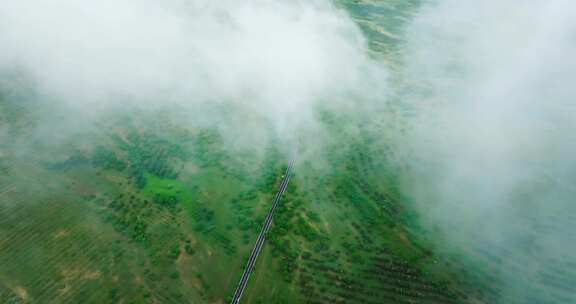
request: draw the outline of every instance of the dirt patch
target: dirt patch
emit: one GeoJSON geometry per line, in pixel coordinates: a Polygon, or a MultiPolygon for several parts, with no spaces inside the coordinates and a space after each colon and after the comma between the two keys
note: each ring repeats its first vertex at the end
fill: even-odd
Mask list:
{"type": "Polygon", "coordinates": [[[57,239],[65,237],[69,235],[70,233],[71,232],[67,229],[60,229],[54,234],[54,238],[57,239]]]}
{"type": "Polygon", "coordinates": [[[18,297],[26,302],[30,301],[29,300],[29,296],[26,289],[20,286],[16,286],[18,287],[13,288],[13,291],[18,297]]]}
{"type": "Polygon", "coordinates": [[[61,294],[66,294],[71,288],[72,287],[68,284],[65,284],[63,288],[62,288],[57,291],[61,294]]]}
{"type": "Polygon", "coordinates": [[[408,238],[404,232],[398,232],[399,240],[400,238],[401,242],[408,246],[412,246],[412,243],[408,238]]]}
{"type": "Polygon", "coordinates": [[[61,275],[64,277],[64,281],[71,281],[75,279],[79,276],[81,272],[79,269],[75,268],[68,268],[70,269],[65,269],[61,271],[61,275]]]}
{"type": "Polygon", "coordinates": [[[99,271],[92,271],[84,274],[83,278],[90,280],[96,280],[100,278],[101,276],[101,272],[99,271]]]}

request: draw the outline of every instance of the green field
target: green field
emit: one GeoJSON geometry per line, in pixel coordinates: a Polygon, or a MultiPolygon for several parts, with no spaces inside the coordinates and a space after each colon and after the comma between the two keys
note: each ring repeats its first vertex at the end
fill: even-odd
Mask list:
{"type": "MultiPolygon", "coordinates": [[[[33,93],[5,88],[0,99],[0,123],[7,136],[0,147],[0,296],[1,303],[225,303],[231,298],[288,160],[281,139],[267,133],[258,146],[229,146],[217,128],[180,123],[181,113],[172,109],[143,110],[131,109],[94,119],[97,126],[70,131],[64,125],[39,138],[40,119],[57,120],[64,117],[33,93]]],[[[473,302],[479,289],[465,284],[466,272],[438,259],[423,238],[417,238],[411,230],[414,215],[397,190],[399,169],[373,159],[372,155],[391,152],[372,149],[381,118],[368,121],[361,115],[342,115],[328,110],[319,111],[320,122],[330,138],[323,150],[316,150],[301,143],[294,176],[277,213],[265,247],[242,300],[248,303],[450,303],[473,302]]],[[[367,36],[373,55],[392,59],[401,34],[401,22],[415,6],[404,1],[380,3],[343,0],[339,5],[349,10],[367,36]]],[[[392,115],[393,109],[381,109],[384,117],[392,115]]],[[[256,121],[255,127],[267,129],[256,121]]]]}
{"type": "MultiPolygon", "coordinates": [[[[263,153],[247,153],[241,158],[223,144],[218,133],[210,130],[164,126],[155,118],[135,116],[130,122],[113,123],[104,129],[80,134],[64,145],[37,144],[37,149],[19,153],[18,149],[27,145],[15,143],[3,147],[1,186],[2,203],[0,227],[1,302],[11,302],[93,303],[117,302],[138,303],[220,303],[230,298],[280,180],[287,159],[272,140],[263,153]]],[[[275,218],[265,250],[261,256],[244,297],[250,303],[340,302],[377,303],[383,301],[456,302],[467,297],[445,266],[439,267],[433,253],[416,241],[406,227],[407,215],[393,184],[376,182],[395,179],[385,165],[371,164],[365,140],[355,140],[345,134],[359,131],[353,122],[334,134],[334,147],[318,157],[326,161],[321,165],[305,160],[297,163],[295,174],[275,218]]],[[[327,129],[337,128],[334,124],[339,118],[324,118],[327,129]]],[[[27,128],[16,131],[20,138],[26,139],[27,128]]]]}

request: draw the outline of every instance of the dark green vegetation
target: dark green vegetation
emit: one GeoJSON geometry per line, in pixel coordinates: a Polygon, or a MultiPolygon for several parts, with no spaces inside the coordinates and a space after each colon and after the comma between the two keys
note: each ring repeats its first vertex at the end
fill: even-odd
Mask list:
{"type": "MultiPolygon", "coordinates": [[[[204,129],[191,131],[164,124],[159,119],[147,117],[145,125],[123,116],[111,128],[89,134],[85,133],[62,146],[43,145],[36,151],[16,153],[23,145],[4,143],[2,149],[0,184],[2,202],[0,226],[0,302],[43,302],[48,299],[55,303],[115,303],[122,300],[131,303],[160,302],[164,303],[207,302],[217,301],[235,286],[234,276],[242,267],[239,255],[249,250],[261,217],[265,212],[283,166],[279,153],[271,147],[255,167],[248,156],[241,163],[231,158],[217,132],[204,129]]],[[[16,134],[21,138],[30,138],[29,129],[23,128],[16,134]]],[[[18,108],[20,104],[4,102],[2,106],[18,108]]]]}
{"type": "MultiPolygon", "coordinates": [[[[68,127],[57,128],[49,134],[37,128],[44,113],[57,111],[35,101],[34,95],[15,91],[3,86],[0,98],[0,270],[0,303],[222,303],[230,299],[278,185],[287,160],[279,139],[272,135],[258,147],[242,148],[228,146],[218,129],[184,124],[175,110],[119,112],[96,121],[97,128],[81,129],[62,134],[68,127]]],[[[266,244],[242,299],[244,303],[456,303],[491,302],[495,297],[484,274],[474,276],[455,259],[438,257],[418,226],[408,200],[397,189],[402,168],[390,165],[398,156],[384,142],[387,138],[382,129],[392,129],[378,117],[387,117],[397,109],[385,108],[368,120],[362,113],[342,115],[325,110],[318,112],[318,118],[329,139],[322,151],[298,161],[286,195],[279,208],[266,244]]],[[[350,1],[341,1],[366,34],[373,54],[392,60],[397,46],[401,44],[403,22],[418,5],[418,1],[350,1]]]]}
{"type": "MultiPolygon", "coordinates": [[[[268,142],[262,152],[231,148],[225,144],[220,133],[208,128],[182,126],[165,119],[169,112],[120,114],[101,123],[102,128],[68,136],[64,143],[36,142],[33,150],[26,142],[34,137],[32,123],[15,129],[15,136],[24,142],[3,142],[0,163],[0,194],[2,198],[0,228],[0,301],[11,303],[79,303],[221,303],[230,299],[285,168],[286,158],[275,141],[268,142]]],[[[374,149],[375,134],[355,116],[321,112],[318,119],[330,134],[326,149],[314,157],[320,163],[304,159],[299,163],[273,224],[267,243],[243,298],[246,303],[458,303],[484,296],[475,293],[478,285],[465,285],[467,274],[438,260],[427,244],[408,228],[413,216],[396,189],[397,170],[371,157],[390,151],[374,149]]],[[[21,121],[31,120],[37,112],[23,103],[12,103],[3,98],[2,106],[22,112],[21,121]]]]}

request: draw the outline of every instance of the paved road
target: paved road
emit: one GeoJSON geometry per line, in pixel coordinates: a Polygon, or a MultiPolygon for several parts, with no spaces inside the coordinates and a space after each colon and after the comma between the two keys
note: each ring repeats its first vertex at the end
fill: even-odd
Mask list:
{"type": "Polygon", "coordinates": [[[268,213],[261,231],[243,273],[231,303],[235,304],[239,303],[241,297],[248,282],[251,273],[254,267],[256,261],[263,247],[266,235],[270,227],[276,209],[287,187],[292,170],[294,161],[291,160],[287,168],[279,190],[275,197],[271,208],[268,213]]]}

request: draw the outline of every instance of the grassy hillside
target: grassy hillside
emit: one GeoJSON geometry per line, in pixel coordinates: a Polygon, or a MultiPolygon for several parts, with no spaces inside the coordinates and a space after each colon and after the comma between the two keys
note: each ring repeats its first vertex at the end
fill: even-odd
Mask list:
{"type": "MultiPolygon", "coordinates": [[[[286,161],[277,141],[271,140],[262,153],[238,150],[226,145],[215,129],[187,128],[166,122],[165,115],[150,115],[139,112],[103,120],[98,130],[91,129],[57,144],[39,142],[29,145],[33,128],[21,129],[22,142],[3,146],[0,162],[3,174],[0,180],[2,200],[0,228],[1,300],[14,302],[87,303],[223,303],[230,298],[280,180],[286,161]]],[[[380,303],[384,302],[455,303],[468,301],[472,290],[463,284],[462,274],[439,260],[425,242],[410,230],[413,215],[396,189],[396,170],[370,156],[384,151],[373,150],[371,129],[357,123],[355,118],[324,113],[320,120],[331,135],[326,147],[312,158],[298,161],[294,177],[274,221],[264,252],[260,258],[243,299],[249,303],[288,303],[301,302],[380,303]]],[[[22,121],[33,116],[23,114],[22,121]]]]}

